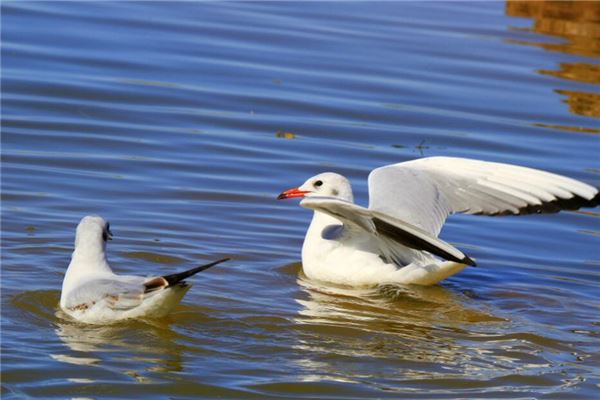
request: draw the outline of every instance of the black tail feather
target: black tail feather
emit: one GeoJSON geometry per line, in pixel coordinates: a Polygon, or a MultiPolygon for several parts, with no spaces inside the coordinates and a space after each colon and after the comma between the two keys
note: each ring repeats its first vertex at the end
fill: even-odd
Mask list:
{"type": "Polygon", "coordinates": [[[207,264],[196,267],[186,271],[169,275],[161,276],[168,282],[169,286],[175,285],[176,284],[191,276],[195,275],[197,273],[205,270],[211,267],[226,261],[230,260],[230,258],[224,258],[217,261],[207,264]]]}

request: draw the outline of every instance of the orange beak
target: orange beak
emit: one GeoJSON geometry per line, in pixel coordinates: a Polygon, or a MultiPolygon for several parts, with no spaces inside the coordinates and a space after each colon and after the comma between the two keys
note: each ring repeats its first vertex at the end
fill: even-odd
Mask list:
{"type": "Polygon", "coordinates": [[[305,194],[310,193],[309,191],[302,191],[298,189],[300,188],[294,188],[287,190],[279,194],[277,198],[278,200],[294,198],[301,198],[305,196],[305,194]]]}

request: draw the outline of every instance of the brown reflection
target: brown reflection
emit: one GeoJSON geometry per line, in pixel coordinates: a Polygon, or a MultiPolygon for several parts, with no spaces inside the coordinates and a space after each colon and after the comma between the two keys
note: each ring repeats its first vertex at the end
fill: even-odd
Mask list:
{"type": "Polygon", "coordinates": [[[600,117],[600,96],[599,94],[565,90],[557,90],[556,92],[567,97],[566,103],[568,103],[570,111],[576,114],[591,117],[600,117]]]}
{"type": "Polygon", "coordinates": [[[551,124],[538,123],[534,123],[533,126],[535,126],[543,128],[555,129],[567,131],[583,133],[600,134],[600,129],[572,126],[566,126],[551,124]]]}
{"type": "MultiPolygon", "coordinates": [[[[537,33],[559,37],[565,40],[546,43],[535,41],[520,41],[516,43],[538,46],[550,51],[558,51],[575,55],[589,57],[600,57],[600,2],[594,1],[524,1],[506,0],[506,12],[507,16],[531,18],[534,22],[530,30],[537,33]]],[[[562,63],[559,70],[539,70],[541,74],[549,75],[559,78],[595,85],[600,85],[600,65],[582,62],[562,63]]],[[[600,117],[600,95],[596,94],[569,90],[556,90],[560,94],[566,96],[565,102],[569,105],[569,109],[572,113],[588,117],[600,117]]]]}
{"type": "Polygon", "coordinates": [[[540,73],[570,80],[593,84],[600,84],[600,65],[595,65],[584,63],[563,63],[559,66],[562,68],[558,71],[550,70],[540,70],[540,73]]]}
{"type": "Polygon", "coordinates": [[[544,48],[583,56],[594,57],[600,56],[600,3],[593,1],[523,1],[507,0],[506,7],[506,14],[510,16],[532,18],[534,22],[533,31],[538,33],[559,36],[567,39],[566,43],[540,43],[539,45],[544,48]]]}

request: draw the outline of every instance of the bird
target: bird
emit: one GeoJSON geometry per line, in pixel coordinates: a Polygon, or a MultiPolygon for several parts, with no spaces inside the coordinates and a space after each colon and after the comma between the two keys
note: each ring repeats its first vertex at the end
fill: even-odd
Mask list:
{"type": "Polygon", "coordinates": [[[563,176],[536,169],[509,164],[464,158],[436,156],[417,159],[379,167],[370,172],[368,179],[369,203],[367,208],[354,204],[351,184],[347,178],[337,173],[327,172],[311,177],[300,186],[282,192],[277,199],[301,198],[300,206],[315,210],[302,247],[303,272],[308,278],[335,284],[353,286],[373,286],[389,284],[433,285],[459,272],[468,266],[476,266],[476,261],[454,246],[438,237],[448,216],[457,213],[494,216],[548,213],[597,206],[600,202],[599,190],[591,185],[563,176]]]}
{"type": "Polygon", "coordinates": [[[78,321],[91,324],[104,324],[131,318],[150,317],[162,317],[170,313],[182,299],[191,286],[184,280],[195,274],[230,259],[225,258],[181,272],[168,275],[147,277],[115,274],[108,263],[106,252],[107,242],[113,238],[109,222],[97,215],[89,215],[82,218],[76,229],[75,245],[71,260],[64,277],[60,300],[60,308],[68,315],[78,321]]]}

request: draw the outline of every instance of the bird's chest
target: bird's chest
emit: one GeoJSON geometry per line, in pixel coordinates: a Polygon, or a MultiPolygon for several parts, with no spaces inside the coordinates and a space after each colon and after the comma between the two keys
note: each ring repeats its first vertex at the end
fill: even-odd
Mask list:
{"type": "Polygon", "coordinates": [[[323,228],[315,229],[309,229],[304,241],[302,251],[302,256],[303,264],[308,264],[313,265],[317,263],[321,263],[326,262],[328,258],[331,258],[333,254],[337,254],[341,252],[345,246],[343,235],[343,225],[328,225],[323,228]]]}
{"type": "Polygon", "coordinates": [[[303,271],[309,278],[340,283],[355,284],[354,280],[359,279],[368,271],[382,264],[374,243],[368,236],[353,235],[338,229],[342,226],[337,225],[337,227],[329,226],[322,228],[317,232],[308,232],[302,250],[303,271]]]}

